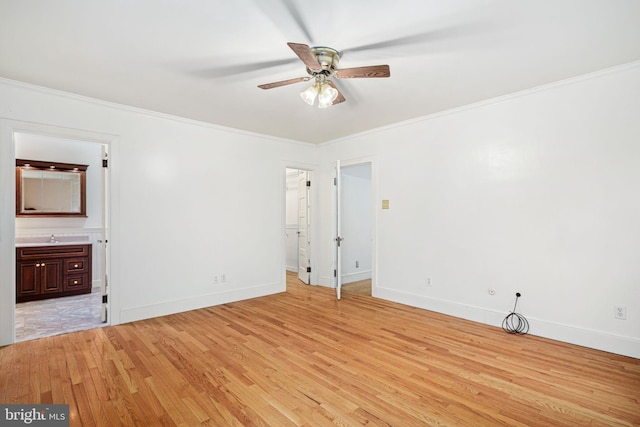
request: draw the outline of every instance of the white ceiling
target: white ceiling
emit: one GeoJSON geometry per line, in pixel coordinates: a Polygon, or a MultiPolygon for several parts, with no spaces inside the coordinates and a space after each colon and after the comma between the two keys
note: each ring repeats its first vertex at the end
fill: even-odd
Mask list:
{"type": "Polygon", "coordinates": [[[640,59],[640,0],[325,0],[320,2],[287,0],[0,0],[0,77],[25,82],[118,103],[216,124],[301,141],[320,143],[389,124],[399,122],[640,59]],[[305,105],[298,95],[309,83],[301,83],[264,91],[256,85],[307,75],[304,66],[285,43],[290,42],[329,46],[343,52],[340,68],[390,64],[390,79],[352,79],[335,81],[348,101],[323,110],[305,105]]]}

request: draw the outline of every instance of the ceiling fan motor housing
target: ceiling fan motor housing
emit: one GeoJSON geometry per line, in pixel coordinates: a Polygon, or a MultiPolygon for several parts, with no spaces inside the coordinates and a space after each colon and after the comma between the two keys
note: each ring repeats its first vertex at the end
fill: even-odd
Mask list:
{"type": "MultiPolygon", "coordinates": [[[[324,75],[329,75],[337,68],[340,59],[340,55],[338,51],[334,49],[327,47],[320,46],[318,47],[312,47],[311,51],[316,57],[318,62],[322,67],[322,71],[324,75]]],[[[314,71],[307,69],[307,72],[312,75],[314,75],[314,71]]],[[[316,75],[319,72],[315,72],[316,75]]]]}

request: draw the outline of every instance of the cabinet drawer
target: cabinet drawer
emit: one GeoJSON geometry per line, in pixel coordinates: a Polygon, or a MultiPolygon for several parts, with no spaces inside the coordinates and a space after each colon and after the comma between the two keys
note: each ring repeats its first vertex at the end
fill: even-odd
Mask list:
{"type": "Polygon", "coordinates": [[[88,259],[86,258],[72,258],[64,260],[64,268],[65,274],[76,274],[87,273],[89,269],[88,263],[88,259]]]}
{"type": "Polygon", "coordinates": [[[90,253],[91,244],[83,244],[79,245],[64,245],[46,246],[24,247],[16,247],[16,254],[17,260],[23,260],[49,258],[54,258],[77,257],[88,256],[90,253]]]}
{"type": "Polygon", "coordinates": [[[78,275],[69,275],[65,277],[64,282],[64,291],[71,291],[78,290],[89,289],[91,285],[89,282],[88,275],[86,274],[82,274],[78,275]]]}

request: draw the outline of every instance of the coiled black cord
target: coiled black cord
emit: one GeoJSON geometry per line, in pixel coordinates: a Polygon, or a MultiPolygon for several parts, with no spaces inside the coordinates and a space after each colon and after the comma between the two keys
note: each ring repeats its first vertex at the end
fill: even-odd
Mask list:
{"type": "Polygon", "coordinates": [[[521,295],[518,291],[516,294],[516,299],[513,310],[510,314],[506,316],[502,323],[502,327],[505,332],[512,334],[527,334],[529,330],[529,324],[525,317],[515,312],[518,299],[521,295]]]}

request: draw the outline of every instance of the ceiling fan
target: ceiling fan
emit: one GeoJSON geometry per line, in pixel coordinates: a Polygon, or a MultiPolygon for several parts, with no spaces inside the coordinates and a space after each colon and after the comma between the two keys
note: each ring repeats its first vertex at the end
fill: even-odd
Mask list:
{"type": "Polygon", "coordinates": [[[390,69],[388,65],[367,66],[341,69],[337,68],[340,58],[340,54],[337,50],[327,47],[310,47],[305,44],[288,42],[288,45],[307,67],[308,76],[259,85],[258,87],[265,90],[306,81],[313,80],[313,84],[301,93],[302,98],[308,105],[313,105],[317,97],[319,108],[325,108],[345,101],[344,97],[334,83],[331,78],[343,79],[348,78],[385,78],[390,76],[390,69]]]}

